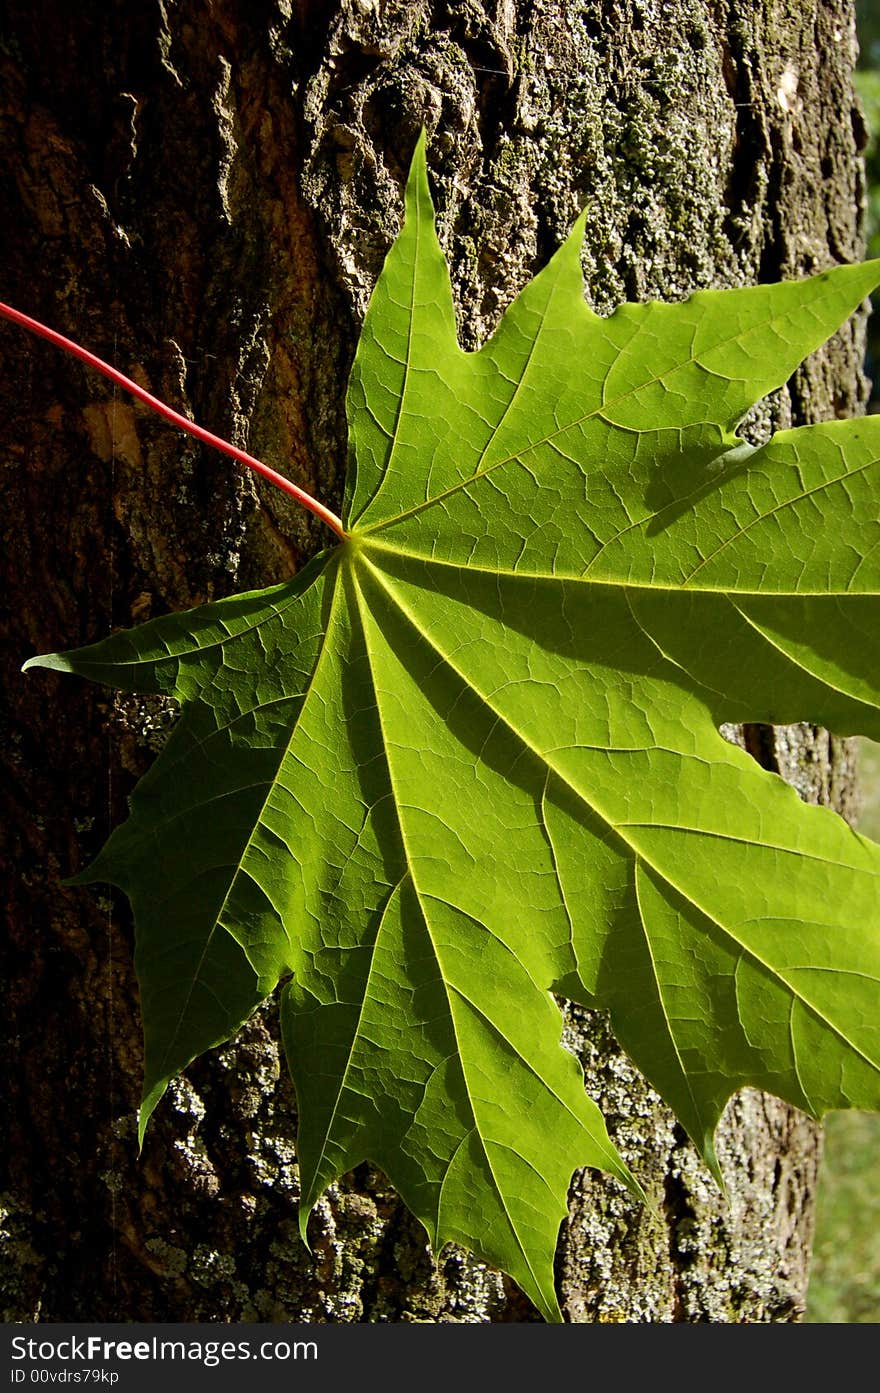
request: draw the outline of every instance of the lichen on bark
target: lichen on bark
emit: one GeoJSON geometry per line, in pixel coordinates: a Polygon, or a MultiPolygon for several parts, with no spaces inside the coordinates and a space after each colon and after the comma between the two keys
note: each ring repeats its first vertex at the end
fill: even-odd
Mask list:
{"type": "MultiPolygon", "coordinates": [[[[343,393],[365,303],[401,218],[401,185],[419,127],[427,126],[442,240],[451,260],[462,343],[477,344],[587,206],[583,262],[590,301],[603,313],[625,298],[680,298],[694,288],[793,277],[860,254],[862,179],[850,84],[855,42],[850,0],[746,0],[710,7],[701,0],[497,0],[345,0],[342,4],[176,0],[157,7],[88,0],[71,12],[45,0],[7,0],[0,35],[0,190],[9,215],[0,227],[9,299],[110,357],[169,400],[338,504],[346,460],[343,393]]],[[[295,1098],[280,1059],[273,1003],[171,1088],[139,1160],[134,1139],[141,1052],[126,903],[59,884],[98,848],[173,715],[166,707],[16,673],[30,652],[74,645],[163,611],[290,575],[324,538],[289,504],[111,396],[105,385],[2,329],[6,554],[10,564],[4,796],[9,878],[7,1152],[0,1236],[7,1320],[526,1321],[537,1317],[511,1283],[471,1256],[450,1248],[436,1258],[382,1176],[365,1165],[330,1189],[311,1222],[311,1256],[296,1237],[295,1098]]],[[[720,1196],[667,1111],[616,1047],[601,1016],[570,1010],[564,1035],[653,1202],[639,1209],[603,1176],[576,1175],[558,1255],[559,1290],[571,1321],[785,1321],[803,1304],[818,1146],[816,1128],[784,1106],[748,1090],[727,1110],[719,1145],[730,1188],[720,1196]]],[[[750,430],[850,413],[863,404],[861,327],[849,326],[753,418],[750,430]]],[[[842,806],[850,786],[846,747],[809,728],[732,734],[810,797],[842,806]]]]}

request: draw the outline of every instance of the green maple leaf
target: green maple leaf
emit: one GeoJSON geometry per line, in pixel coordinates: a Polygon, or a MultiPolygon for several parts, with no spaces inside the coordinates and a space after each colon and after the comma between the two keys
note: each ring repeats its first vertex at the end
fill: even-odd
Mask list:
{"type": "Polygon", "coordinates": [[[456,1239],[512,1274],[548,1319],[559,1319],[551,1266],[572,1170],[595,1165],[634,1185],[560,1040],[562,1020],[550,992],[609,1009],[617,1037],[676,1112],[717,1174],[712,1138],[727,1097],[745,1083],[767,1089],[816,1116],[831,1108],[880,1106],[880,945],[876,917],[880,852],[831,812],[809,806],[719,734],[720,722],[809,720],[878,739],[880,526],[875,507],[880,418],[787,430],[756,450],[733,434],[738,420],[838,326],[880,279],[880,263],[838,268],[804,282],[698,294],[682,304],[626,305],[602,320],[583,302],[579,225],[478,354],[460,351],[420,145],[407,188],[407,215],[370,304],[349,388],[351,464],[343,518],[347,537],[290,583],[162,618],[79,651],[31,661],[132,690],[172,694],[184,711],[170,741],[133,796],[131,815],[79,881],[112,880],[133,902],[147,1050],[141,1130],[170,1078],[205,1049],[230,1037],[280,980],[283,1036],[298,1095],[303,1220],[328,1183],[365,1158],[381,1165],[437,1246],[456,1239]]]}

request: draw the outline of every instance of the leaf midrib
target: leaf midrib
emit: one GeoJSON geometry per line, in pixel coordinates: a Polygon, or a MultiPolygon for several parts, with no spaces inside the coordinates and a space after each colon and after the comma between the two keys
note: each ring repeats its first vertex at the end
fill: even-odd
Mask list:
{"type": "MultiPolygon", "coordinates": [[[[478,1137],[494,1189],[522,1257],[538,1291],[544,1287],[535,1273],[526,1246],[520,1236],[515,1220],[508,1207],[503,1190],[497,1177],[473,1102],[465,1064],[466,1055],[460,1042],[452,994],[468,999],[447,977],[442,957],[423,906],[425,900],[436,898],[419,889],[415,867],[417,862],[408,845],[405,825],[398,812],[397,821],[407,866],[407,872],[418,900],[426,932],[430,940],[446,999],[451,1027],[456,1044],[456,1057],[464,1079],[474,1134],[478,1137]]],[[[377,713],[382,735],[384,758],[395,807],[398,811],[403,805],[397,791],[379,697],[379,688],[367,640],[363,611],[366,601],[353,575],[353,589],[356,595],[365,649],[369,657],[377,713]]],[[[511,1050],[536,1076],[544,1088],[571,1114],[571,1109],[544,1078],[536,1072],[530,1062],[524,1059],[493,1021],[488,1023],[504,1039],[511,1050]]],[[[442,1182],[438,1192],[438,1208],[435,1222],[439,1231],[442,1182]]],[[[536,990],[544,990],[536,984],[536,990]]]]}
{"type": "MultiPolygon", "coordinates": [[[[452,560],[420,552],[405,546],[395,545],[377,540],[371,534],[368,545],[370,553],[383,552],[397,558],[424,566],[437,566],[467,575],[473,573],[514,581],[581,585],[612,590],[644,590],[650,593],[689,596],[709,595],[727,598],[796,600],[816,598],[825,599],[865,599],[880,598],[880,590],[873,591],[787,590],[733,588],[730,584],[706,585],[686,589],[683,582],[656,583],[626,578],[592,577],[583,572],[550,572],[519,570],[497,566],[485,566],[452,560]]],[[[368,536],[365,530],[354,534],[358,541],[368,536]]]]}

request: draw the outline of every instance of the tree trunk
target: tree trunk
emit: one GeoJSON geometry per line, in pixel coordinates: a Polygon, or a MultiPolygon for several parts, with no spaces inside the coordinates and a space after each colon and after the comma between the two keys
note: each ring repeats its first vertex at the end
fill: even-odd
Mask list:
{"type": "MultiPolygon", "coordinates": [[[[851,0],[447,0],[300,0],[85,0],[74,8],[44,0],[3,0],[0,57],[2,297],[82,341],[205,425],[238,442],[338,507],[345,462],[344,389],[366,300],[400,220],[402,181],[419,128],[425,124],[442,240],[452,260],[463,344],[474,347],[587,206],[584,267],[590,301],[603,313],[623,299],[680,298],[695,288],[793,278],[860,255],[861,127],[850,91],[855,35],[851,0]]],[[[365,1165],[331,1189],[312,1220],[312,1256],[298,1241],[294,1095],[279,1055],[274,1002],[259,1010],[235,1041],[192,1066],[170,1089],[138,1157],[135,1134],[141,1047],[128,903],[60,883],[96,853],[174,717],[168,702],[116,696],[54,673],[18,674],[32,652],[73,647],[167,610],[287,578],[326,538],[290,500],[171,430],[73,361],[5,324],[0,331],[8,611],[5,617],[4,862],[8,868],[6,1158],[2,1254],[6,1320],[529,1321],[539,1317],[507,1279],[452,1247],[435,1256],[380,1174],[365,1165]]],[[[820,1137],[806,1117],[750,1089],[731,1102],[718,1147],[730,1189],[722,1198],[678,1126],[612,1042],[602,1017],[576,1010],[566,1029],[617,1143],[655,1200],[643,1209],[596,1172],[576,1176],[557,1258],[560,1298],[571,1321],[792,1321],[803,1308],[820,1137]]],[[[752,433],[860,410],[863,328],[850,325],[754,415],[752,433]]],[[[811,798],[847,808],[853,764],[846,744],[808,727],[773,733],[757,727],[729,733],[811,798]]]]}

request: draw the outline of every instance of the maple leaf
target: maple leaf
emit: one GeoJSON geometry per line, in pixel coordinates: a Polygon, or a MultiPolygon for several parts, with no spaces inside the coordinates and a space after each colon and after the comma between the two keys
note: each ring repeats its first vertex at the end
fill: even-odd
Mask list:
{"type": "Polygon", "coordinates": [[[880,1106],[880,949],[876,913],[880,851],[829,811],[809,806],[719,734],[721,722],[813,722],[878,738],[880,528],[875,507],[880,418],[792,429],[754,450],[734,434],[737,422],[850,314],[880,278],[880,262],[838,268],[803,282],[697,294],[682,304],[625,305],[602,320],[583,301],[579,225],[477,354],[458,348],[448,268],[438,246],[421,142],[406,190],[406,220],[369,305],[348,394],[351,453],[341,544],[317,557],[293,582],[162,618],[79,651],[30,660],[131,690],[172,694],[183,707],[171,739],[132,797],[130,817],[78,881],[112,880],[134,904],[146,1055],[141,1132],[170,1078],[205,1049],[228,1038],[280,981],[283,1037],[298,1096],[303,1222],[327,1184],[366,1158],[383,1168],[438,1247],[456,1239],[513,1275],[547,1319],[559,1319],[551,1266],[572,1170],[597,1165],[637,1189],[561,1040],[561,1016],[550,992],[608,1010],[620,1042],[676,1112],[717,1175],[712,1136],[728,1096],[746,1083],[767,1089],[816,1116],[831,1108],[880,1106]]]}

